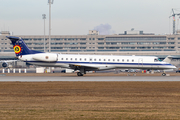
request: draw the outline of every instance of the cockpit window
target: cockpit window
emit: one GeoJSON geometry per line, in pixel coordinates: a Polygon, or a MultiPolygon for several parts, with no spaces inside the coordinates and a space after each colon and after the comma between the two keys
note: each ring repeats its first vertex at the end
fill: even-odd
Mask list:
{"type": "Polygon", "coordinates": [[[162,60],[158,58],[158,59],[161,63],[162,60]]]}
{"type": "Polygon", "coordinates": [[[158,62],[159,61],[156,57],[154,60],[154,62],[158,62]]]}

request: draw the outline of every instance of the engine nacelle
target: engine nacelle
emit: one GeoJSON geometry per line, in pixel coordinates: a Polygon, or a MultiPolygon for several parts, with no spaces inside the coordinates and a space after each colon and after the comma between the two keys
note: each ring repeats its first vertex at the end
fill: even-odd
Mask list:
{"type": "Polygon", "coordinates": [[[33,55],[33,57],[32,58],[39,61],[50,62],[54,62],[58,60],[58,54],[48,53],[43,53],[41,54],[37,54],[33,55]]]}
{"type": "Polygon", "coordinates": [[[7,66],[8,68],[8,63],[7,62],[3,62],[2,65],[2,67],[6,68],[7,66]]]}

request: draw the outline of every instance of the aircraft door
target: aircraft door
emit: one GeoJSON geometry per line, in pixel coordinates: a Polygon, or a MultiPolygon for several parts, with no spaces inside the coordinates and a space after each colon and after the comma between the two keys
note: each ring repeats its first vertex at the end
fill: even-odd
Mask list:
{"type": "MultiPolygon", "coordinates": [[[[159,65],[153,65],[150,67],[155,68],[159,68],[159,65]]],[[[154,63],[159,62],[159,61],[156,57],[154,60],[154,63]]]]}
{"type": "Polygon", "coordinates": [[[138,67],[141,67],[142,69],[143,65],[143,58],[139,58],[138,61],[138,67]]]}
{"type": "Polygon", "coordinates": [[[59,54],[57,54],[57,62],[59,59],[59,54]]]}

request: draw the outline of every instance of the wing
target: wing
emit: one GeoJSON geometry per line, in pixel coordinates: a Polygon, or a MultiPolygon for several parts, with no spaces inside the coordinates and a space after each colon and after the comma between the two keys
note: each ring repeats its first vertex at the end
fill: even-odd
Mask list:
{"type": "Polygon", "coordinates": [[[87,71],[94,71],[99,69],[99,67],[94,66],[86,64],[69,64],[69,66],[71,69],[78,70],[85,69],[87,71]]]}

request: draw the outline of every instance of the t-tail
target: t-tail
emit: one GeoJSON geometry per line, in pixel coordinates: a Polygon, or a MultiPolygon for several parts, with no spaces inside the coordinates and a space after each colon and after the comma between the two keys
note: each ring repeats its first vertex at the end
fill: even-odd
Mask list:
{"type": "Polygon", "coordinates": [[[13,48],[15,53],[17,57],[19,56],[31,54],[41,53],[43,52],[38,51],[30,50],[26,44],[24,42],[21,37],[9,36],[5,36],[9,39],[10,39],[13,45],[13,48]]]}

